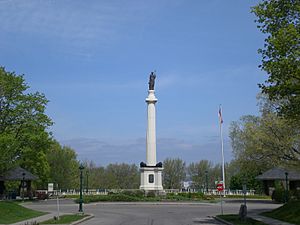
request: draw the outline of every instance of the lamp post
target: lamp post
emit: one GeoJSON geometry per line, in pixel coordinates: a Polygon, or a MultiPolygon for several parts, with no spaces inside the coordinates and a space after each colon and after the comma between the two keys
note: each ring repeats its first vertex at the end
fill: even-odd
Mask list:
{"type": "Polygon", "coordinates": [[[246,207],[246,200],[247,186],[247,181],[245,176],[243,179],[243,186],[242,184],[243,190],[244,200],[244,204],[246,207]]]}
{"type": "Polygon", "coordinates": [[[25,181],[25,172],[23,172],[22,175],[22,200],[24,203],[24,195],[25,181]]]}
{"type": "Polygon", "coordinates": [[[208,194],[208,172],[206,169],[205,173],[206,179],[206,194],[208,194]]]}
{"type": "Polygon", "coordinates": [[[86,192],[87,194],[89,189],[88,182],[89,172],[87,169],[86,174],[86,192]]]}
{"type": "Polygon", "coordinates": [[[59,194],[58,193],[59,189],[58,182],[56,185],[57,189],[56,187],[57,201],[57,219],[60,220],[60,215],[59,200],[59,194]]]}
{"type": "Polygon", "coordinates": [[[83,171],[84,167],[81,163],[79,168],[80,172],[80,191],[79,206],[79,212],[83,212],[83,208],[82,205],[83,201],[82,197],[83,181],[83,171]]]}
{"type": "Polygon", "coordinates": [[[288,200],[288,172],[285,172],[285,180],[286,184],[285,195],[285,201],[287,204],[288,200]]]}

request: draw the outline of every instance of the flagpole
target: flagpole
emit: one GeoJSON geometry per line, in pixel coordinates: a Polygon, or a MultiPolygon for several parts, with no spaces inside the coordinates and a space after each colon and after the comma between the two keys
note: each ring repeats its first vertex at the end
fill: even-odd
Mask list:
{"type": "Polygon", "coordinates": [[[223,124],[222,113],[222,109],[220,104],[219,110],[219,114],[220,118],[219,123],[220,121],[220,132],[221,144],[222,160],[222,177],[224,190],[223,192],[224,198],[225,196],[225,186],[226,188],[225,183],[225,168],[224,151],[223,135],[222,122],[223,124]]]}

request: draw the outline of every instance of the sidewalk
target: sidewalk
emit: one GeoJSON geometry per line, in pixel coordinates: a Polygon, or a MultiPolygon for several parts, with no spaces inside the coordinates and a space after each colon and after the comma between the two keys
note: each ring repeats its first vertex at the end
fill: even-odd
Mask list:
{"type": "MultiPolygon", "coordinates": [[[[271,218],[255,214],[251,214],[250,216],[248,213],[247,217],[250,218],[251,218],[264,223],[266,224],[273,225],[295,225],[290,223],[289,223],[278,220],[271,218]]],[[[222,224],[232,225],[233,225],[233,224],[220,218],[216,217],[213,218],[218,221],[224,223],[222,224]]]]}
{"type": "MultiPolygon", "coordinates": [[[[51,213],[38,217],[27,220],[22,221],[17,223],[11,224],[9,225],[31,225],[31,223],[36,222],[42,222],[51,219],[53,219],[54,216],[58,216],[57,215],[56,213],[51,213]]],[[[89,215],[79,220],[72,222],[71,225],[76,225],[90,219],[94,217],[94,215],[92,214],[87,214],[89,215]]],[[[68,213],[63,213],[60,215],[66,215],[70,213],[68,213]]]]}
{"type": "Polygon", "coordinates": [[[55,216],[57,216],[57,214],[55,213],[48,213],[50,214],[46,214],[42,216],[33,218],[27,220],[21,221],[10,225],[26,225],[24,224],[28,223],[28,225],[31,225],[31,223],[37,221],[35,222],[40,222],[45,221],[51,219],[55,216]]]}
{"type": "Polygon", "coordinates": [[[255,214],[250,214],[247,216],[253,219],[257,220],[270,225],[293,225],[293,224],[286,222],[285,222],[271,218],[255,214]]]}

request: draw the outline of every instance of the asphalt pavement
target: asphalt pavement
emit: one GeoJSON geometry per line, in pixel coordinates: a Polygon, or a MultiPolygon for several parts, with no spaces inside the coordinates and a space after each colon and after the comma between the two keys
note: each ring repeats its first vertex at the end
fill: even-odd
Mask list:
{"type": "MultiPolygon", "coordinates": [[[[94,215],[94,218],[91,219],[82,223],[84,225],[182,225],[205,224],[222,224],[214,219],[213,216],[221,214],[221,203],[215,203],[183,202],[148,202],[126,203],[110,203],[97,203],[85,204],[83,208],[85,213],[94,215]]],[[[265,211],[271,210],[280,206],[269,201],[257,200],[249,200],[247,203],[248,213],[256,214],[265,211]]],[[[47,200],[38,202],[26,203],[25,206],[32,209],[49,212],[54,216],[57,212],[56,200],[47,200]]],[[[225,200],[223,203],[223,214],[237,214],[242,203],[242,200],[225,200]]],[[[75,204],[72,200],[64,199],[59,201],[60,203],[60,214],[65,213],[74,213],[78,212],[78,204],[75,204]]]]}

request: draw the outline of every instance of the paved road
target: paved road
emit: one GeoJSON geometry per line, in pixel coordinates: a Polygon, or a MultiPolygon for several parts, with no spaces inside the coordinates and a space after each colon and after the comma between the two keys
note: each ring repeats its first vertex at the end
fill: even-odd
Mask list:
{"type": "MultiPolygon", "coordinates": [[[[211,217],[220,213],[220,203],[213,204],[207,203],[93,203],[84,206],[85,213],[90,213],[94,214],[94,218],[83,223],[83,225],[182,225],[205,224],[221,224],[211,217]]],[[[279,207],[279,204],[274,204],[269,201],[256,201],[252,200],[247,203],[249,213],[255,213],[268,210],[279,207]]],[[[56,212],[56,201],[49,200],[47,201],[26,204],[26,206],[33,209],[51,212],[56,212]]],[[[238,213],[241,201],[235,200],[226,200],[223,205],[224,214],[234,213],[238,213]]],[[[65,213],[74,213],[78,211],[78,205],[73,203],[71,200],[62,200],[60,206],[61,211],[65,213]]]]}

